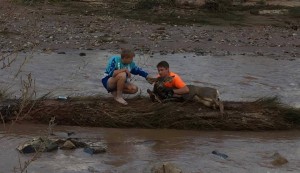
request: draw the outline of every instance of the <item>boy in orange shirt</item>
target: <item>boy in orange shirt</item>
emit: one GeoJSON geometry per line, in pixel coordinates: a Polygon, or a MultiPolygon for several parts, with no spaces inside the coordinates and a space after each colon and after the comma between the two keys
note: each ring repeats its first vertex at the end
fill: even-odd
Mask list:
{"type": "MultiPolygon", "coordinates": [[[[174,78],[173,79],[171,82],[165,82],[164,85],[164,89],[161,91],[164,93],[160,94],[160,96],[163,100],[164,99],[175,97],[181,97],[185,94],[187,94],[189,93],[189,89],[179,75],[169,70],[169,66],[168,62],[164,61],[162,61],[157,64],[157,68],[159,75],[158,77],[166,77],[170,76],[174,78]]],[[[151,98],[151,92],[148,92],[151,98]]],[[[155,94],[157,94],[156,92],[155,94]]]]}

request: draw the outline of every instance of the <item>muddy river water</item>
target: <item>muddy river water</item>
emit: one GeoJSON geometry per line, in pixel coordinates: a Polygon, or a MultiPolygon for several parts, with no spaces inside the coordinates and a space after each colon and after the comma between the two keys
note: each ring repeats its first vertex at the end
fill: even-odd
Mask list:
{"type": "MultiPolygon", "coordinates": [[[[219,131],[213,132],[173,130],[125,129],[93,128],[83,127],[55,126],[55,135],[65,137],[68,131],[76,132],[74,137],[98,139],[108,146],[107,154],[90,155],[79,149],[72,151],[59,150],[51,153],[44,153],[29,165],[28,172],[108,172],[126,172],[130,173],[149,172],[153,165],[160,162],[168,162],[175,163],[185,172],[258,172],[271,173],[300,172],[300,131],[262,132],[233,132],[219,131]],[[275,166],[271,164],[272,156],[276,151],[288,159],[288,163],[281,166],[275,166]],[[213,150],[217,150],[228,155],[227,160],[212,154],[213,150]]],[[[211,86],[219,89],[223,100],[254,100],[258,98],[277,95],[283,102],[292,106],[300,107],[300,59],[288,60],[276,59],[267,57],[247,56],[198,56],[192,54],[146,55],[137,55],[135,59],[136,63],[146,70],[152,75],[156,75],[156,64],[162,60],[167,60],[170,64],[172,70],[180,74],[187,83],[203,86],[211,86]]],[[[100,81],[107,59],[115,52],[99,51],[83,51],[65,50],[65,54],[47,53],[19,54],[15,62],[9,67],[0,70],[0,88],[8,88],[12,97],[20,97],[21,79],[26,79],[26,74],[30,73],[35,82],[35,92],[38,97],[50,92],[52,97],[60,96],[95,95],[109,96],[105,91],[100,81]],[[79,52],[84,52],[87,56],[79,56],[79,52]],[[26,62],[22,61],[26,58],[26,62]]],[[[47,126],[42,125],[16,124],[8,132],[4,131],[1,124],[0,137],[0,173],[14,172],[14,168],[19,167],[19,158],[22,164],[33,156],[31,154],[21,155],[15,149],[20,143],[35,136],[47,134],[47,126]]],[[[141,88],[140,94],[145,95],[146,89],[153,87],[140,77],[135,77],[131,80],[141,88]]]]}
{"type": "MultiPolygon", "coordinates": [[[[170,162],[175,164],[185,172],[195,173],[206,172],[220,172],[224,173],[239,172],[243,172],[281,173],[290,172],[298,173],[300,170],[300,135],[299,131],[271,132],[228,132],[224,131],[212,132],[174,130],[124,129],[95,128],[63,126],[56,126],[54,132],[57,136],[66,137],[68,132],[75,132],[74,137],[89,139],[97,139],[107,145],[108,150],[105,154],[90,155],[84,152],[82,148],[74,151],[60,150],[49,153],[44,153],[29,165],[28,172],[60,172],[65,173],[78,172],[102,172],[111,173],[120,172],[133,173],[150,172],[153,165],[163,162],[170,162]],[[279,152],[283,156],[290,161],[286,164],[281,166],[275,166],[271,164],[272,160],[272,156],[275,152],[279,152]],[[229,156],[227,160],[211,153],[216,150],[229,156]]],[[[22,155],[18,153],[15,148],[21,143],[38,135],[47,134],[47,126],[26,124],[13,126],[9,134],[0,134],[0,172],[10,172],[19,166],[19,157],[22,164],[34,156],[31,154],[22,155]]]]}
{"type": "MultiPolygon", "coordinates": [[[[157,74],[156,69],[156,64],[163,59],[170,63],[171,70],[181,75],[186,83],[204,86],[210,86],[219,89],[222,100],[233,100],[238,101],[247,100],[254,100],[262,97],[277,96],[285,103],[296,107],[300,107],[300,59],[285,60],[256,56],[198,56],[192,54],[175,54],[161,55],[157,54],[151,55],[136,55],[135,60],[137,64],[154,76],[157,74]]],[[[117,55],[113,52],[99,51],[65,51],[65,54],[49,53],[18,54],[17,59],[10,67],[0,70],[0,84],[1,88],[8,88],[13,96],[20,95],[21,78],[26,80],[26,74],[31,73],[32,77],[35,81],[35,90],[38,97],[50,91],[52,96],[56,97],[60,95],[70,96],[83,95],[98,95],[109,96],[101,84],[101,80],[107,60],[112,55],[117,55]],[[86,53],[86,56],[79,56],[80,52],[86,53]],[[26,56],[26,63],[23,62],[26,56]]],[[[139,86],[141,90],[138,94],[146,95],[146,88],[153,88],[143,78],[136,76],[130,79],[139,86]]]]}

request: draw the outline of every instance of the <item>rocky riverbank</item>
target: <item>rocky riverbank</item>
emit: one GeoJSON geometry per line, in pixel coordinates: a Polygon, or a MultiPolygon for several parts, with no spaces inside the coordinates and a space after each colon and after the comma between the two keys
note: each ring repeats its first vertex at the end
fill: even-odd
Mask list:
{"type": "Polygon", "coordinates": [[[153,53],[158,52],[162,54],[184,52],[193,52],[198,55],[245,55],[292,59],[299,57],[300,36],[299,29],[300,20],[297,11],[298,7],[279,7],[259,6],[254,9],[286,9],[288,13],[284,14],[251,14],[251,10],[246,8],[224,13],[208,11],[200,8],[155,6],[148,9],[139,9],[128,1],[76,1],[47,4],[20,4],[5,0],[0,6],[0,36],[1,40],[0,45],[1,55],[22,50],[31,51],[29,50],[56,51],[67,49],[95,49],[118,50],[123,47],[131,47],[140,52],[153,53]]]}

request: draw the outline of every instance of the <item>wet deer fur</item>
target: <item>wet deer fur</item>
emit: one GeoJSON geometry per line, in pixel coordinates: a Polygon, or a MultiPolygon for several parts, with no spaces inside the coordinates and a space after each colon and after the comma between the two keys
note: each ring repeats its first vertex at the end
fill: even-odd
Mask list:
{"type": "Polygon", "coordinates": [[[187,85],[188,89],[189,87],[189,92],[187,100],[195,100],[203,104],[208,107],[215,109],[218,107],[220,110],[220,112],[223,116],[224,110],[224,106],[220,98],[220,95],[218,90],[214,88],[208,87],[203,87],[192,85],[187,85]]]}
{"type": "MultiPolygon", "coordinates": [[[[224,111],[224,107],[222,102],[220,99],[220,95],[218,90],[214,88],[208,87],[203,87],[192,85],[187,85],[187,86],[189,89],[189,94],[185,97],[183,97],[187,100],[195,100],[199,102],[208,107],[210,107],[214,109],[219,108],[220,110],[221,115],[223,115],[224,111]]],[[[164,83],[167,82],[171,82],[173,78],[173,77],[169,76],[171,77],[158,77],[154,83],[153,92],[159,95],[161,95],[158,93],[161,93],[164,87],[164,83]]]]}

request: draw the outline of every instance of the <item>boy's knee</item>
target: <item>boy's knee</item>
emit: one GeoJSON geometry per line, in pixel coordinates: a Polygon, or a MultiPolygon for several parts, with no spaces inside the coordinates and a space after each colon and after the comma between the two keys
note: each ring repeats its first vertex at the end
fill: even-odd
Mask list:
{"type": "Polygon", "coordinates": [[[122,72],[116,75],[116,79],[119,79],[117,80],[122,79],[126,79],[126,72],[122,72]]]}
{"type": "Polygon", "coordinates": [[[128,87],[129,91],[133,94],[137,93],[138,91],[138,87],[134,85],[132,85],[128,87]]]}

